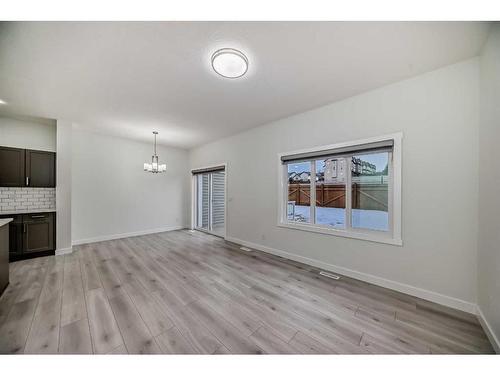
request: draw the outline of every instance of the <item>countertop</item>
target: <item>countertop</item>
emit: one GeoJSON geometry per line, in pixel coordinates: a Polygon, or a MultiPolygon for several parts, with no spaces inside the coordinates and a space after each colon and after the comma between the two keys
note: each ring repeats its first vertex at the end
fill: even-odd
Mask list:
{"type": "Polygon", "coordinates": [[[36,213],[41,213],[56,212],[56,210],[54,209],[35,209],[31,210],[22,210],[4,211],[0,211],[0,216],[5,215],[27,214],[36,213]]]}
{"type": "Polygon", "coordinates": [[[7,224],[13,220],[12,218],[8,218],[4,219],[0,219],[0,227],[2,227],[2,226],[7,224]]]}

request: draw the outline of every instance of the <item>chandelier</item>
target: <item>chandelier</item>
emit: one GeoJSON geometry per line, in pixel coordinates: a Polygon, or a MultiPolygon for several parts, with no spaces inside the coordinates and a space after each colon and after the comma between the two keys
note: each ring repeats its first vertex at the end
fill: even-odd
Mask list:
{"type": "Polygon", "coordinates": [[[159,164],[158,160],[158,156],[156,152],[156,137],[158,133],[157,131],[153,131],[154,137],[154,153],[151,160],[151,163],[144,163],[144,171],[145,171],[153,173],[161,173],[166,171],[166,164],[159,164]]]}

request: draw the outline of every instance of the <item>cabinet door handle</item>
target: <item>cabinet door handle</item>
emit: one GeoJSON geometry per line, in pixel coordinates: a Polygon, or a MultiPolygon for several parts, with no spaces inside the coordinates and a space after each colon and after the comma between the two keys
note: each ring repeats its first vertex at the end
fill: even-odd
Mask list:
{"type": "Polygon", "coordinates": [[[27,229],[27,224],[23,224],[23,232],[26,233],[27,229]]]}
{"type": "Polygon", "coordinates": [[[33,220],[34,219],[39,218],[45,218],[45,215],[32,215],[33,220]]]}
{"type": "Polygon", "coordinates": [[[26,186],[29,186],[29,177],[26,177],[26,186]]]}

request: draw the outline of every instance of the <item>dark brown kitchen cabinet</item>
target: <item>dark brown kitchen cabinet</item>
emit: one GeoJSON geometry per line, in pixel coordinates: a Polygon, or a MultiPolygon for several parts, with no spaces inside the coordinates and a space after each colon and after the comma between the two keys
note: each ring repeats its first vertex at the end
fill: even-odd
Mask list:
{"type": "MultiPolygon", "coordinates": [[[[9,255],[8,250],[9,242],[8,238],[9,236],[8,225],[2,225],[0,228],[0,298],[3,292],[9,284],[9,255]]],[[[5,304],[5,299],[1,302],[5,304]]]]}
{"type": "Polygon", "coordinates": [[[55,153],[51,152],[34,150],[25,150],[25,162],[26,186],[33,187],[55,187],[56,182],[55,179],[55,172],[56,166],[55,153]]]}
{"type": "Polygon", "coordinates": [[[9,260],[12,261],[46,255],[54,255],[56,246],[55,239],[55,212],[48,213],[35,213],[27,214],[5,215],[0,217],[1,218],[13,217],[13,221],[9,223],[9,260]]]}
{"type": "Polygon", "coordinates": [[[4,147],[0,147],[0,187],[16,187],[25,186],[25,150],[16,148],[4,147]]]}
{"type": "Polygon", "coordinates": [[[27,214],[23,215],[23,254],[52,250],[54,249],[54,224],[53,213],[42,213],[38,214],[27,214]]]}
{"type": "Polygon", "coordinates": [[[23,224],[22,215],[12,215],[13,221],[9,223],[9,259],[18,258],[22,257],[23,243],[22,244],[23,237],[23,224]]]}
{"type": "Polygon", "coordinates": [[[4,147],[0,147],[0,187],[56,187],[56,153],[52,152],[35,150],[23,149],[4,147]]]}

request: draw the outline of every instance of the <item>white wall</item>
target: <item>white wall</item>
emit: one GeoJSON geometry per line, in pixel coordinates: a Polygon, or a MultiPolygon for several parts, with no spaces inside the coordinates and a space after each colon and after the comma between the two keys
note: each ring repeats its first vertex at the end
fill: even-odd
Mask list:
{"type": "Polygon", "coordinates": [[[317,263],[338,266],[333,268],[364,279],[466,310],[473,311],[476,300],[477,285],[476,264],[477,259],[478,139],[478,59],[472,59],[339,102],[271,123],[195,149],[190,154],[191,168],[227,162],[228,216],[227,223],[228,237],[283,251],[298,259],[309,258],[317,263]],[[402,205],[403,247],[394,246],[300,231],[277,227],[278,153],[298,149],[387,134],[403,131],[403,180],[402,205]]]}
{"type": "Polygon", "coordinates": [[[498,350],[500,335],[500,221],[499,217],[500,209],[500,149],[499,145],[500,137],[500,25],[496,24],[493,29],[480,57],[480,97],[479,164],[479,234],[478,269],[478,304],[496,337],[498,350]]]}
{"type": "Polygon", "coordinates": [[[61,254],[71,251],[72,245],[72,204],[71,206],[72,188],[72,126],[71,122],[59,120],[57,122],[57,146],[56,169],[57,182],[56,187],[56,244],[57,248],[56,253],[61,254]]]}
{"type": "Polygon", "coordinates": [[[72,156],[72,189],[71,193],[72,207],[72,241],[77,243],[131,233],[144,232],[187,226],[187,201],[189,194],[188,175],[189,171],[187,151],[173,148],[158,147],[160,162],[167,164],[167,172],[160,174],[143,172],[143,163],[151,160],[153,150],[152,143],[144,143],[73,129],[72,156]]]}
{"type": "Polygon", "coordinates": [[[0,116],[0,145],[2,146],[51,151],[56,152],[56,128],[55,121],[38,121],[34,119],[16,118],[12,117],[0,116]]]}

